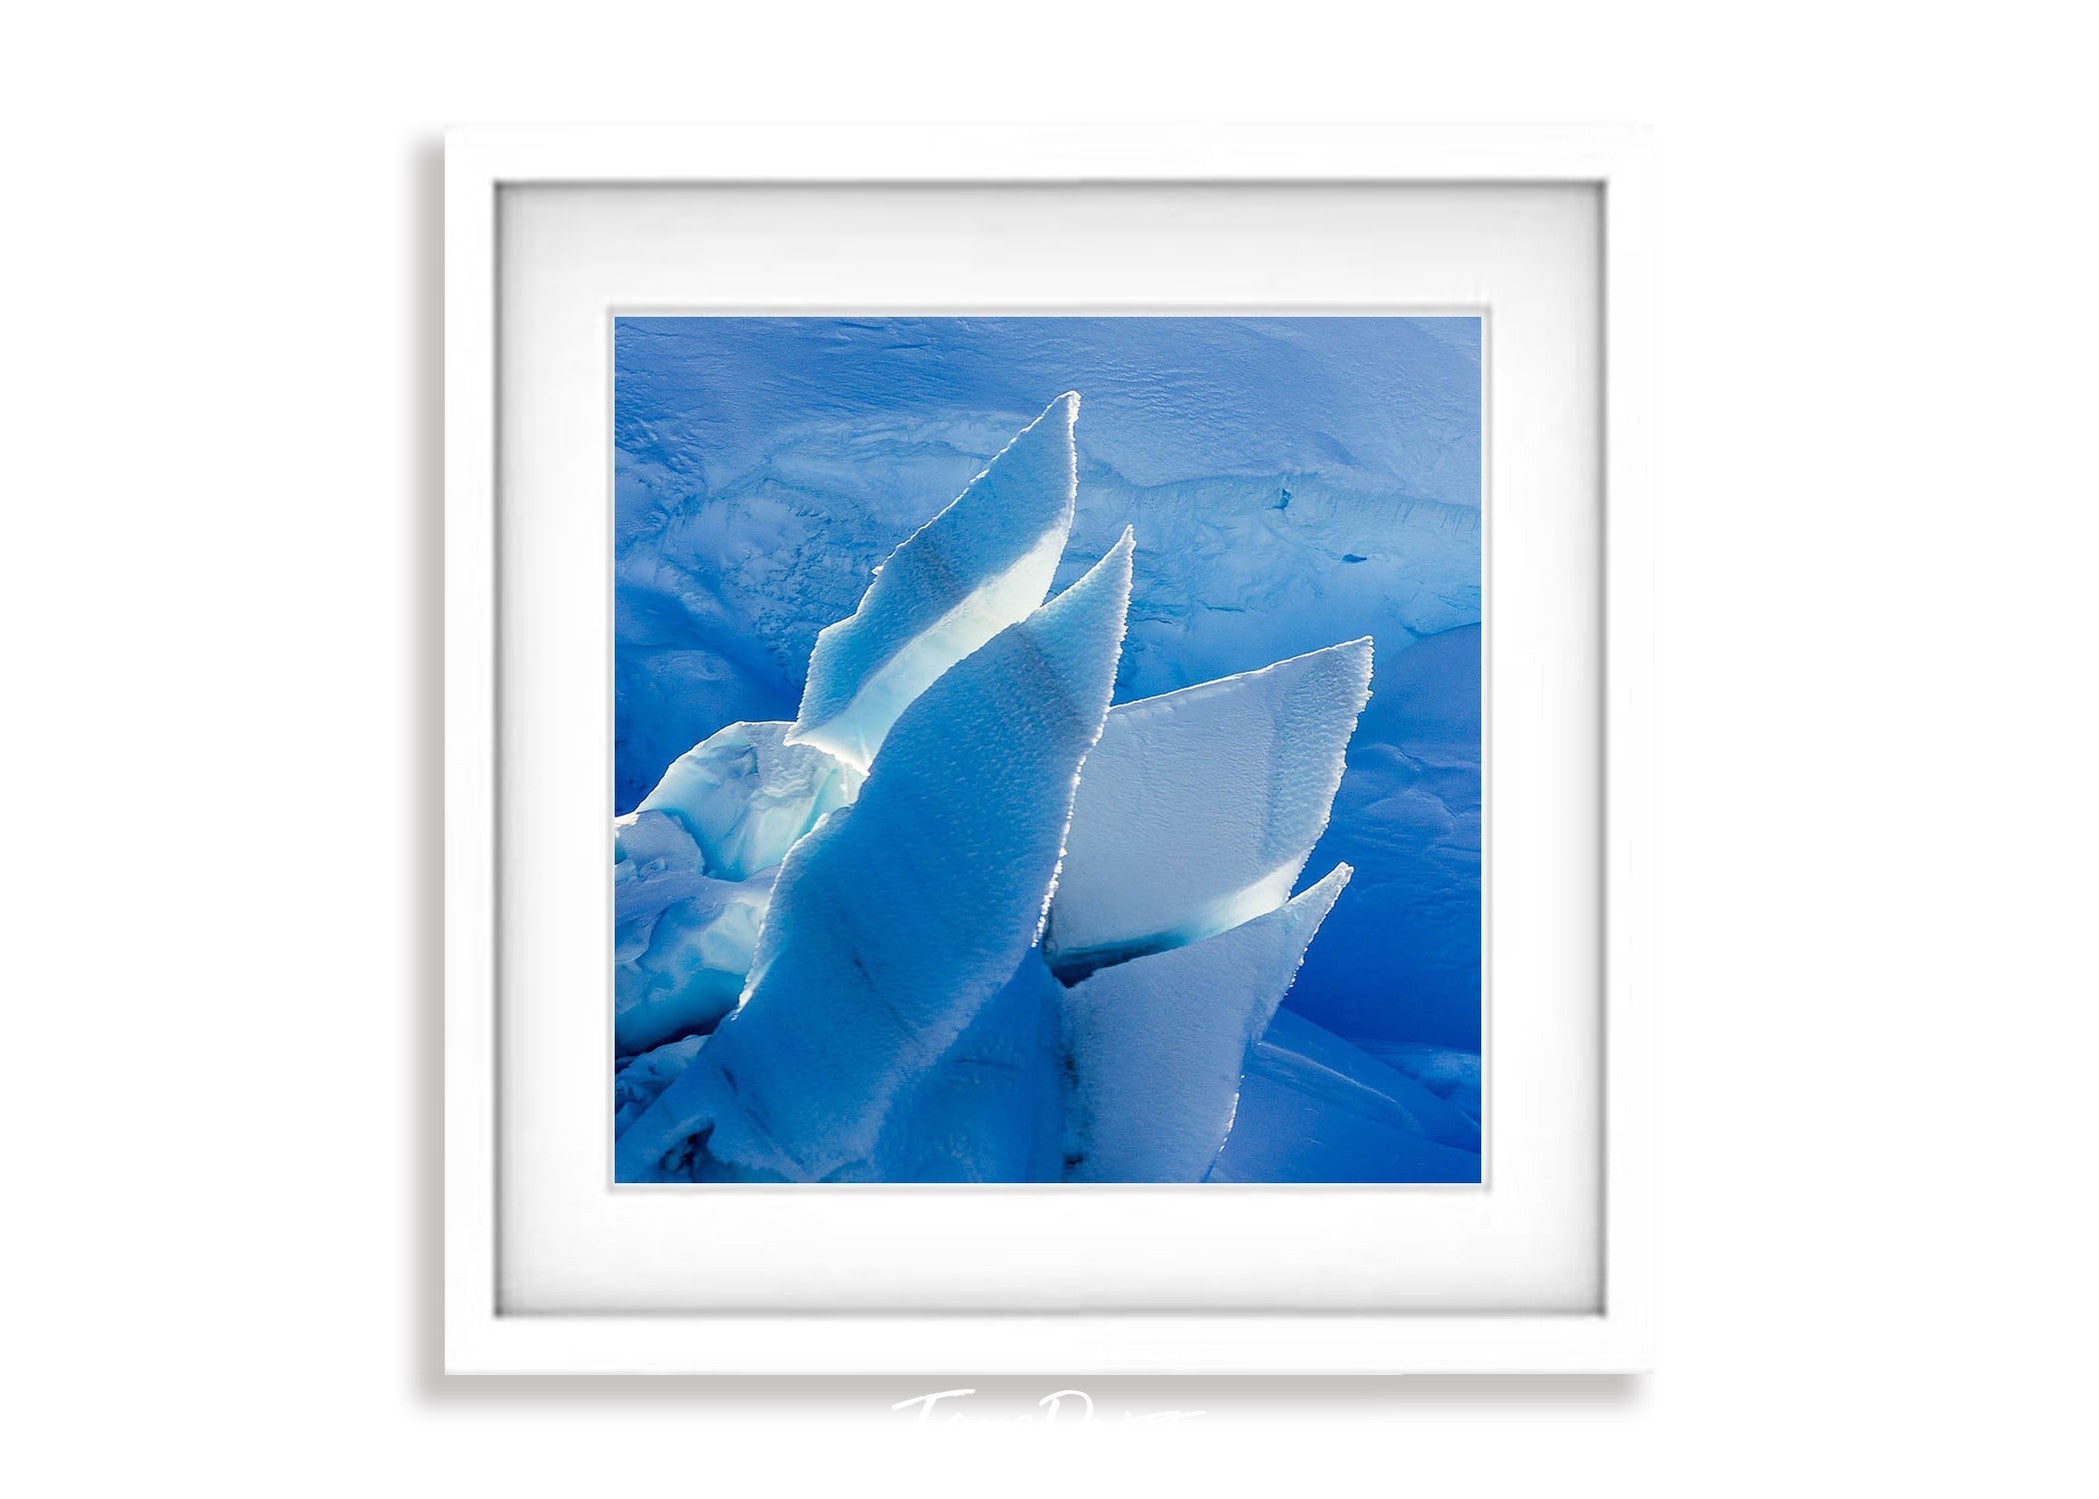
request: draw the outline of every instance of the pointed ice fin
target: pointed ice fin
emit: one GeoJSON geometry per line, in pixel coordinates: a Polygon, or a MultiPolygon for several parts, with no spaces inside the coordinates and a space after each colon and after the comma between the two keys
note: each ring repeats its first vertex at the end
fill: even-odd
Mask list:
{"type": "Polygon", "coordinates": [[[1061,1175],[1068,1087],[1061,1032],[1063,991],[1035,951],[1027,954],[1012,979],[986,1002],[950,1050],[905,1090],[884,1123],[866,1179],[887,1182],[999,1182],[1054,1181],[1061,1175]]]}
{"type": "Polygon", "coordinates": [[[1288,896],[1326,823],[1344,768],[1345,749],[1368,695],[1373,643],[1365,637],[1249,672],[1111,709],[1099,744],[1087,759],[1045,943],[1053,969],[1068,983],[1105,964],[1197,941],[1273,909],[1288,896]]]}
{"type": "Polygon", "coordinates": [[[917,1076],[949,1051],[1037,940],[1065,835],[1081,762],[1099,735],[1118,661],[1130,587],[1132,539],[1127,531],[1103,561],[1057,598],[996,636],[934,683],[901,714],[856,803],[833,812],[790,851],[780,870],[741,1008],[725,1021],[692,1064],[618,1140],[617,1180],[646,1182],[684,1171],[702,1153],[717,1171],[811,1181],[853,1172],[870,1158],[889,1110],[917,1076]]]}
{"type": "Polygon", "coordinates": [[[1289,902],[1217,936],[1101,969],[1067,992],[1066,1033],[1074,1073],[1074,1133],[1080,1153],[1071,1180],[1118,1182],[1190,1182],[1202,1180],[1228,1137],[1249,1044],[1267,1026],[1302,961],[1303,953],[1352,872],[1345,863],[1289,902]]]}
{"type": "Polygon", "coordinates": [[[856,768],[866,769],[901,711],[936,678],[1002,629],[1026,617],[1042,600],[1052,581],[1073,520],[1077,463],[1072,433],[1080,398],[1071,392],[1057,399],[978,474],[960,496],[896,549],[878,571],[854,615],[821,631],[815,644],[803,698],[789,742],[816,745],[856,768]]]}

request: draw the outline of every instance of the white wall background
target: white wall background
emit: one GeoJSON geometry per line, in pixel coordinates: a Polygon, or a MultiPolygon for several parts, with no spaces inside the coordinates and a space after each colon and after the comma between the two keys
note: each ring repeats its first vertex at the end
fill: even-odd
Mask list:
{"type": "Polygon", "coordinates": [[[1070,4],[795,7],[773,20],[683,5],[41,6],[11,12],[0,54],[5,546],[7,927],[0,1088],[8,1160],[3,1467],[15,1492],[779,1492],[962,1482],[970,1492],[1281,1487],[1496,1493],[2090,1491],[2093,1006],[2094,342],[2091,39],[2067,7],[1532,5],[1228,8],[1070,4]],[[970,1423],[933,1433],[888,1412],[924,1383],[445,1383],[432,1375],[439,129],[491,121],[928,118],[1634,120],[1655,124],[1664,199],[1662,477],[1664,1305],[1662,1371],[1636,1381],[1084,1382],[1101,1410],[1206,1409],[1181,1427],[1002,1428],[1062,1381],[981,1384],[970,1423]]]}

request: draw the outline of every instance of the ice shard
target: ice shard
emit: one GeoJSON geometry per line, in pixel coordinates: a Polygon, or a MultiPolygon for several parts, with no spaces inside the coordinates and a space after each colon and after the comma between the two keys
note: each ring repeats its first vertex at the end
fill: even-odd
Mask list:
{"type": "Polygon", "coordinates": [[[817,746],[856,768],[867,768],[899,714],[944,671],[1038,607],[1050,586],[1075,514],[1076,460],[1072,432],[1080,398],[1069,392],[1056,400],[981,471],[955,500],[895,549],[878,571],[854,614],[818,633],[791,742],[817,746]]]}
{"type": "Polygon", "coordinates": [[[1368,695],[1373,646],[1366,637],[1273,665],[1112,709],[1081,783],[1045,944],[1054,970],[1069,983],[1106,964],[1202,940],[1273,909],[1288,897],[1325,825],[1343,773],[1346,746],[1368,695]]]}
{"type": "Polygon", "coordinates": [[[636,811],[661,812],[676,818],[697,844],[709,876],[737,882],[779,863],[793,844],[830,810],[853,799],[862,778],[860,772],[812,745],[786,742],[791,725],[777,722],[731,723],[675,761],[636,811]]]}
{"type": "Polygon", "coordinates": [[[893,1106],[924,1072],[946,1056],[991,998],[1005,987],[1041,933],[1083,760],[1101,732],[1124,632],[1133,540],[1127,531],[1101,562],[1057,598],[997,634],[931,685],[901,713],[855,803],[831,812],[783,862],[741,1007],[617,1143],[617,1179],[643,1181],[709,1175],[806,1180],[834,1179],[865,1170],[893,1106]]]}
{"type": "Polygon", "coordinates": [[[1219,1182],[1304,1181],[1308,1182],[1479,1181],[1481,1160],[1478,1122],[1430,1090],[1341,1039],[1285,1009],[1250,1050],[1231,1131],[1207,1178],[1219,1182]]]}
{"type": "Polygon", "coordinates": [[[1103,967],[1070,989],[1065,1000],[1066,1033],[1074,1079],[1072,1181],[1191,1182],[1203,1180],[1233,1126],[1234,1109],[1249,1045],[1270,1022],[1320,924],[1350,876],[1342,864],[1292,900],[1261,916],[1201,941],[1103,967]]]}
{"type": "Polygon", "coordinates": [[[1062,1173],[1069,1082],[1062,1040],[1062,990],[1036,951],[1026,955],[1011,980],[988,1001],[946,1054],[903,1092],[887,1117],[871,1159],[866,1179],[893,1182],[990,1182],[1055,1181],[1062,1173]]]}

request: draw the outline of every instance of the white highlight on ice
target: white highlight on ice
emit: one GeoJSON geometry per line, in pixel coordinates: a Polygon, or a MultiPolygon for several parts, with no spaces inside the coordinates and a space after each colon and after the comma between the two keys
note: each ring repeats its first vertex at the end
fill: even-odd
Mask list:
{"type": "Polygon", "coordinates": [[[897,547],[879,568],[853,616],[822,629],[817,638],[801,705],[788,742],[818,745],[859,769],[867,769],[899,713],[943,672],[1038,607],[1050,586],[1073,521],[1076,493],[1076,452],[1072,432],[1080,400],[1074,392],[1059,397],[986,466],[954,501],[897,547]]]}

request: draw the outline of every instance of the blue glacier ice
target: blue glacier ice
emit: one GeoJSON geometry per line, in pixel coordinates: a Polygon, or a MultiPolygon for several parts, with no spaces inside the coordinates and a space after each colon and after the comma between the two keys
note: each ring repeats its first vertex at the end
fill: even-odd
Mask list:
{"type": "Polygon", "coordinates": [[[619,318],[615,330],[617,808],[631,809],[674,757],[730,721],[796,718],[817,631],[856,612],[875,567],[969,483],[1058,390],[1084,392],[1074,441],[1079,495],[1058,582],[1068,583],[1133,523],[1139,546],[1117,701],[1157,695],[1366,635],[1377,639],[1382,672],[1417,639],[1480,622],[1481,323],[1475,318],[708,318],[619,318]]]}
{"type": "Polygon", "coordinates": [[[1037,953],[1029,953],[1006,984],[986,1002],[953,1045],[902,1092],[891,1109],[867,1165],[864,1179],[895,1182],[1004,1182],[1060,1180],[1065,1171],[1072,1083],[1063,1034],[1064,991],[1037,953]]]}
{"type": "Polygon", "coordinates": [[[1314,935],[1350,878],[1345,864],[1282,906],[1201,941],[1101,968],[1069,989],[1066,999],[1067,1035],[1075,1088],[1071,1179],[1081,1181],[1197,1182],[1203,1179],[1230,1132],[1248,1049],[1267,1028],[1314,935]]]}
{"type": "Polygon", "coordinates": [[[1413,1042],[1477,1054],[1481,1044],[1481,783],[1480,629],[1474,626],[1430,637],[1395,655],[1381,654],[1372,697],[1360,721],[1328,828],[1313,852],[1314,865],[1346,860],[1358,870],[1347,900],[1337,909],[1307,959],[1288,1002],[1290,1009],[1359,1044],[1413,1042]]]}
{"type": "Polygon", "coordinates": [[[861,775],[817,748],[785,744],[786,723],[733,723],[677,759],[635,812],[615,822],[615,1046],[623,1057],[677,1038],[709,1031],[734,1008],[744,984],[773,884],[773,871],[799,837],[857,793],[861,775]]]}
{"type": "Polygon", "coordinates": [[[633,808],[675,757],[731,721],[796,718],[818,631],[856,612],[876,568],[1041,413],[1046,392],[1077,388],[1086,401],[1073,435],[1079,494],[1057,582],[1068,583],[1132,523],[1139,543],[1116,701],[1149,698],[1367,635],[1378,641],[1377,675],[1314,868],[1349,861],[1358,873],[1285,1003],[1348,1038],[1480,1050],[1479,629],[1481,614],[1481,322],[1476,318],[869,318],[619,318],[615,330],[617,809],[633,808]]]}
{"type": "Polygon", "coordinates": [[[617,809],[615,872],[619,1180],[1480,1180],[1479,322],[1468,319],[620,319],[617,321],[617,809]],[[1048,591],[1071,585],[1136,522],[1110,710],[1082,758],[1039,885],[1020,878],[1039,858],[928,874],[932,848],[979,850],[971,809],[1028,745],[1025,724],[956,705],[1025,659],[993,654],[1048,591]],[[890,765],[944,768],[944,798],[906,770],[924,796],[874,792],[890,765]],[[1335,872],[1290,902],[1305,867],[1335,872]],[[1233,950],[1258,960],[1213,972],[1233,950]]]}
{"type": "Polygon", "coordinates": [[[737,881],[779,864],[791,846],[829,811],[854,799],[862,778],[861,772],[814,746],[789,742],[789,725],[776,722],[741,722],[728,725],[673,762],[636,810],[673,816],[695,842],[707,873],[719,879],[737,881]]]}
{"type": "Polygon", "coordinates": [[[856,768],[868,766],[897,715],[946,669],[1040,605],[1056,571],[1072,521],[1077,481],[1072,433],[1079,397],[1067,392],[1001,451],[953,502],[895,549],[876,574],[858,608],[849,618],[824,628],[817,636],[792,741],[820,746],[856,768]]]}
{"type": "Polygon", "coordinates": [[[1343,1040],[1286,1011],[1278,1014],[1249,1052],[1230,1134],[1209,1170],[1208,1180],[1223,1182],[1375,1182],[1379,1181],[1474,1182],[1481,1180],[1479,1124],[1444,1099],[1343,1040]]]}
{"type": "Polygon", "coordinates": [[[1417,1082],[1477,1123],[1483,1118],[1481,1057],[1478,1053],[1415,1042],[1388,1042],[1369,1040],[1360,1044],[1363,1052],[1417,1082]]]}
{"type": "Polygon", "coordinates": [[[1250,672],[1113,708],[1082,777],[1045,944],[1053,969],[1068,980],[1109,961],[1196,941],[1272,910],[1289,896],[1324,828],[1344,767],[1344,752],[1368,694],[1373,644],[1363,638],[1250,672]]]}
{"type": "Polygon", "coordinates": [[[652,810],[633,813],[615,826],[614,901],[614,1024],[616,1053],[626,1057],[681,1036],[708,1031],[734,1007],[753,954],[771,883],[770,871],[739,882],[710,877],[696,842],[674,816],[652,810]]]}
{"type": "Polygon", "coordinates": [[[854,804],[830,813],[783,861],[740,1009],[724,1020],[694,1061],[616,1141],[617,1179],[639,1181],[713,1175],[811,1181],[864,1171],[892,1107],[952,1048],[991,997],[1004,990],[1040,935],[1083,758],[1102,730],[1125,623],[1133,546],[1127,532],[1100,562],[1069,589],[990,640],[935,681],[898,716],[854,804]]]}
{"type": "Polygon", "coordinates": [[[616,1137],[655,1100],[689,1065],[707,1039],[704,1035],[694,1034],[660,1045],[627,1060],[616,1073],[614,1087],[614,1132],[616,1137]]]}

